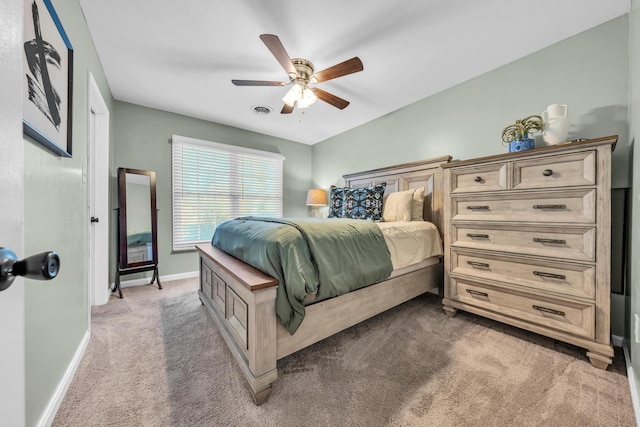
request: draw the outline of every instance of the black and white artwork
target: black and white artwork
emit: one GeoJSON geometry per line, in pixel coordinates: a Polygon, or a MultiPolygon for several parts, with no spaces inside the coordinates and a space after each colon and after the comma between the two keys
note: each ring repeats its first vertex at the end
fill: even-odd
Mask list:
{"type": "Polygon", "coordinates": [[[25,0],[24,7],[24,64],[23,127],[24,133],[58,155],[71,158],[72,148],[71,139],[72,104],[73,49],[50,0],[25,0]]]}

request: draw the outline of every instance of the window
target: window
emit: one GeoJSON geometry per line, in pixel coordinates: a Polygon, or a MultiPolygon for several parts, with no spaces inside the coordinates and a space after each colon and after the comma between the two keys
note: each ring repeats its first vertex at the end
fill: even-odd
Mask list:
{"type": "Polygon", "coordinates": [[[280,154],[210,142],[181,136],[172,135],[172,191],[173,213],[173,251],[192,250],[197,243],[210,242],[217,225],[230,219],[248,215],[282,217],[283,171],[284,157],[280,154]]]}

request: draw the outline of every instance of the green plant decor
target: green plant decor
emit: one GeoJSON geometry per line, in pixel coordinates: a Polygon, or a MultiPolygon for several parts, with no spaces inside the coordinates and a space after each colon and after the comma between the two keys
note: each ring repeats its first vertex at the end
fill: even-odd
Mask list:
{"type": "Polygon", "coordinates": [[[516,123],[508,126],[502,131],[502,139],[503,143],[510,143],[514,141],[519,141],[524,139],[528,139],[529,135],[530,134],[541,130],[543,125],[543,120],[541,116],[537,115],[532,115],[520,120],[516,120],[516,123]]]}

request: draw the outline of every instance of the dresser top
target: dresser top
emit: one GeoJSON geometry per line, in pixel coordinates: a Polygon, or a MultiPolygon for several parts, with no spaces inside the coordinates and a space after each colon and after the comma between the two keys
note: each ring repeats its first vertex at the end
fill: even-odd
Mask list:
{"type": "Polygon", "coordinates": [[[485,161],[502,160],[507,160],[511,157],[525,158],[536,154],[561,152],[571,150],[578,148],[587,148],[605,144],[611,144],[611,150],[615,150],[615,145],[618,139],[618,134],[600,138],[580,140],[573,142],[569,142],[527,150],[516,152],[506,153],[495,155],[464,160],[460,160],[441,164],[440,167],[445,168],[457,167],[461,165],[472,164],[485,161]]]}

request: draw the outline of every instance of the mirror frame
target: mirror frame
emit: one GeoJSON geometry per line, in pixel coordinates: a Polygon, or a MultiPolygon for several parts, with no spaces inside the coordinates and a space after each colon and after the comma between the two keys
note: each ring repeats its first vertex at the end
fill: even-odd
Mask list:
{"type": "Polygon", "coordinates": [[[158,264],[157,231],[156,181],[156,175],[154,171],[125,168],[118,168],[118,236],[119,258],[119,269],[133,268],[147,266],[154,266],[158,264]],[[127,238],[127,215],[126,192],[126,174],[148,175],[150,179],[150,209],[151,221],[152,243],[152,260],[132,263],[128,263],[127,238]]]}

